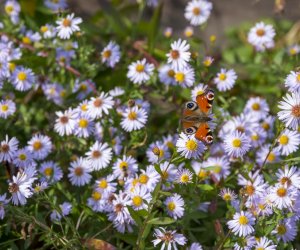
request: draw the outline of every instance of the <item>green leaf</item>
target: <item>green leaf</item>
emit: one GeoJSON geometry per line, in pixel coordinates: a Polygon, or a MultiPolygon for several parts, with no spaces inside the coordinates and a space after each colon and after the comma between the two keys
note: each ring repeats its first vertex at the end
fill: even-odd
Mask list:
{"type": "Polygon", "coordinates": [[[208,184],[201,184],[197,185],[201,190],[206,191],[210,191],[214,190],[214,187],[208,184]]]}
{"type": "Polygon", "coordinates": [[[148,41],[149,51],[152,52],[154,48],[154,45],[159,29],[160,20],[162,12],[163,7],[163,3],[159,3],[161,4],[156,8],[154,13],[150,22],[150,25],[148,34],[148,41]]]}
{"type": "Polygon", "coordinates": [[[131,206],[127,206],[127,208],[130,214],[133,219],[137,224],[138,226],[142,226],[142,224],[143,224],[141,219],[137,211],[134,210],[131,206]]]}
{"type": "Polygon", "coordinates": [[[159,164],[155,164],[154,167],[157,172],[161,175],[162,175],[162,172],[160,168],[159,164]]]}
{"type": "Polygon", "coordinates": [[[171,224],[177,221],[173,219],[168,217],[157,217],[159,218],[154,218],[148,221],[148,224],[157,225],[166,225],[171,224]]]}

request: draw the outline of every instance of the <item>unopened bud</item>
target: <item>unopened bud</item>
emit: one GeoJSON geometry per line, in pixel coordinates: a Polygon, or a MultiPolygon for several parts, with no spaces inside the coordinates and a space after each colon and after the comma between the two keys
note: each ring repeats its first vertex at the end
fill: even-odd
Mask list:
{"type": "Polygon", "coordinates": [[[161,153],[159,148],[158,147],[154,147],[152,150],[153,153],[159,157],[161,153]]]}

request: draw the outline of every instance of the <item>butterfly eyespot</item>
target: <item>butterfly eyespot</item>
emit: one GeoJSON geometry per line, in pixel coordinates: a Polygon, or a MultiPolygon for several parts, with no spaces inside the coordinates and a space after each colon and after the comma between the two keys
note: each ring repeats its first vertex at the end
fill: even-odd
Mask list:
{"type": "Polygon", "coordinates": [[[198,130],[194,127],[190,127],[188,128],[187,128],[183,131],[187,134],[190,135],[196,133],[196,130],[198,130]]]}
{"type": "Polygon", "coordinates": [[[214,94],[213,90],[209,90],[207,93],[207,95],[206,95],[208,100],[212,101],[214,98],[214,94]]]}
{"type": "Polygon", "coordinates": [[[207,135],[206,137],[206,141],[209,145],[210,144],[213,142],[213,136],[211,135],[207,135]]]}
{"type": "Polygon", "coordinates": [[[186,103],[186,108],[190,110],[194,110],[197,109],[198,106],[196,102],[191,101],[186,103]]]}

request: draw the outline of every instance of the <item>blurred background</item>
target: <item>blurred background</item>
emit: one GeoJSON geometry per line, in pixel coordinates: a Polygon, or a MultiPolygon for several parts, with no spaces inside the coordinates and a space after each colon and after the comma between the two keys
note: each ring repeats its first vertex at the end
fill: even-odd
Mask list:
{"type": "MultiPolygon", "coordinates": [[[[243,22],[256,22],[266,18],[283,19],[287,19],[295,22],[300,20],[300,0],[210,0],[213,4],[213,10],[205,28],[200,29],[196,27],[194,29],[196,35],[201,36],[204,40],[208,40],[211,35],[216,35],[217,39],[216,43],[219,47],[226,44],[226,39],[223,32],[230,27],[237,27],[243,22]]],[[[164,5],[163,7],[162,22],[163,27],[172,27],[174,32],[178,34],[183,33],[184,28],[189,24],[184,17],[184,9],[189,0],[160,0],[164,5]]],[[[84,18],[88,18],[101,10],[105,10],[110,1],[108,0],[71,0],[73,1],[68,1],[71,9],[84,18]]],[[[152,8],[148,7],[145,14],[151,14],[152,8]]],[[[133,2],[136,0],[130,0],[133,2]]]]}

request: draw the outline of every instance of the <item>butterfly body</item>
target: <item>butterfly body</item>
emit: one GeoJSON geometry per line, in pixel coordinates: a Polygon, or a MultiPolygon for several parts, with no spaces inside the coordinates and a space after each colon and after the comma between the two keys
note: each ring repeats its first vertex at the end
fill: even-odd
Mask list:
{"type": "Polygon", "coordinates": [[[214,98],[214,94],[213,90],[206,90],[203,94],[196,96],[196,102],[190,101],[185,104],[182,116],[182,125],[184,133],[190,135],[195,134],[195,138],[201,141],[206,144],[210,144],[213,142],[213,138],[212,133],[209,127],[208,122],[213,119],[209,116],[214,98]]]}

